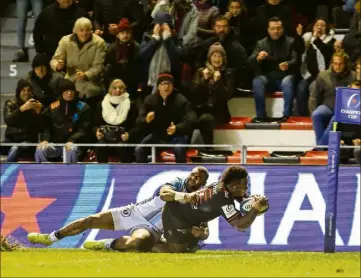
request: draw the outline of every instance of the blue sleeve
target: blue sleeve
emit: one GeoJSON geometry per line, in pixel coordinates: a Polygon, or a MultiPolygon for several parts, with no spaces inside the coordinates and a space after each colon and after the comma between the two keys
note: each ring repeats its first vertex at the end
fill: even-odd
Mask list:
{"type": "Polygon", "coordinates": [[[183,187],[183,179],[177,178],[176,178],[171,181],[165,183],[158,188],[154,194],[153,197],[159,196],[160,195],[160,191],[163,186],[169,186],[175,191],[181,192],[183,187]]]}
{"type": "Polygon", "coordinates": [[[173,190],[178,192],[182,191],[183,185],[183,179],[179,178],[175,178],[175,179],[169,182],[165,183],[165,185],[167,185],[171,186],[173,190]]]}

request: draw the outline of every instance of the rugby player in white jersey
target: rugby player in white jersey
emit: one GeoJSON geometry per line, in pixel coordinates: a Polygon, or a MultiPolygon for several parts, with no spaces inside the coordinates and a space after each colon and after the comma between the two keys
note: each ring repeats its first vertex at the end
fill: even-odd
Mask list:
{"type": "Polygon", "coordinates": [[[34,244],[40,244],[48,246],[66,237],[78,235],[89,229],[100,229],[120,231],[130,231],[130,236],[124,236],[117,239],[108,239],[97,241],[88,242],[83,246],[89,249],[112,249],[120,251],[138,250],[145,251],[150,248],[154,243],[158,242],[163,231],[162,216],[162,211],[165,201],[170,201],[172,200],[184,203],[190,203],[194,201],[194,196],[192,192],[196,191],[206,184],[209,174],[205,167],[199,166],[194,168],[190,174],[185,178],[176,178],[172,181],[166,183],[159,188],[152,198],[147,199],[139,203],[110,209],[87,217],[78,219],[67,225],[49,234],[29,233],[27,237],[29,241],[34,244]]]}

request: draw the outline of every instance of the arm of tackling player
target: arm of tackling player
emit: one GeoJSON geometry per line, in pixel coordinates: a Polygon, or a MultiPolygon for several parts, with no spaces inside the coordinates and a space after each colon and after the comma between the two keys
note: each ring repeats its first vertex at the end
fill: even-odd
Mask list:
{"type": "Polygon", "coordinates": [[[170,202],[175,201],[186,203],[191,203],[196,202],[197,198],[197,195],[193,193],[189,193],[179,192],[175,191],[172,187],[168,185],[164,185],[160,190],[160,199],[166,202],[170,202]]]}

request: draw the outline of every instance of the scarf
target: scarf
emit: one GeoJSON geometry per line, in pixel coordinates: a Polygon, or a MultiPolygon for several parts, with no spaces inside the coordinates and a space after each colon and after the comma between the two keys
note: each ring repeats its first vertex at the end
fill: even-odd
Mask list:
{"type": "Polygon", "coordinates": [[[130,109],[130,105],[129,94],[124,92],[120,97],[119,95],[118,101],[112,101],[115,102],[120,102],[114,104],[118,104],[114,107],[110,101],[112,98],[108,93],[104,98],[102,102],[102,116],[105,122],[111,125],[119,125],[125,121],[127,117],[128,113],[130,109]]]}
{"type": "MultiPolygon", "coordinates": [[[[149,70],[148,85],[153,86],[156,84],[159,73],[163,72],[164,71],[171,71],[171,63],[165,46],[163,42],[160,47],[156,50],[155,54],[154,54],[150,63],[149,70]]],[[[154,91],[152,92],[156,91],[156,87],[154,91]]]]}
{"type": "MultiPolygon", "coordinates": [[[[316,56],[318,67],[319,72],[324,71],[326,68],[326,62],[324,56],[314,43],[315,39],[313,36],[312,32],[308,32],[303,35],[303,36],[306,46],[305,52],[302,55],[301,62],[302,60],[301,69],[301,74],[304,79],[307,79],[311,77],[311,73],[308,71],[307,67],[306,58],[309,47],[312,47],[316,52],[316,56]]],[[[322,36],[320,38],[323,43],[326,44],[332,40],[335,34],[333,30],[330,30],[329,34],[325,34],[322,36]]]]}
{"type": "Polygon", "coordinates": [[[131,55],[129,55],[134,45],[134,43],[130,41],[126,43],[124,43],[120,41],[117,38],[116,47],[116,63],[119,64],[123,64],[128,63],[129,57],[131,55]]]}

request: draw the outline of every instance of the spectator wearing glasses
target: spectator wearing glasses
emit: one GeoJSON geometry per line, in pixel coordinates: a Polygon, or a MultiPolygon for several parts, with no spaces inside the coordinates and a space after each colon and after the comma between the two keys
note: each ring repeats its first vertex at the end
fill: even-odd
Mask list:
{"type": "MultiPolygon", "coordinates": [[[[196,121],[196,115],[191,109],[191,105],[183,95],[174,91],[174,79],[170,72],[163,72],[159,74],[156,85],[157,89],[156,93],[150,95],[145,98],[141,115],[137,118],[137,127],[145,136],[140,144],[187,144],[190,136],[193,131],[193,128],[196,121]]],[[[147,163],[150,149],[145,147],[136,147],[135,152],[137,163],[147,163]]],[[[186,163],[186,147],[174,147],[175,158],[177,163],[186,163]]]]}

